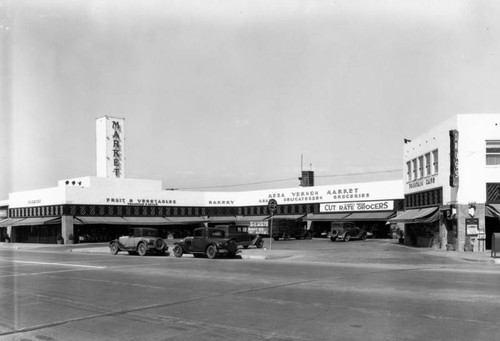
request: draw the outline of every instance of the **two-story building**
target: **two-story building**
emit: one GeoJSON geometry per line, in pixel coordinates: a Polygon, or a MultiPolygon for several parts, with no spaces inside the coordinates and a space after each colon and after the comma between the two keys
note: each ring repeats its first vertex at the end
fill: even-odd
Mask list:
{"type": "Polygon", "coordinates": [[[404,148],[403,166],[405,211],[390,221],[405,225],[405,243],[412,245],[461,251],[468,250],[483,251],[491,247],[491,237],[493,232],[500,232],[499,214],[500,210],[500,114],[459,114],[415,137],[405,141],[404,148]]]}

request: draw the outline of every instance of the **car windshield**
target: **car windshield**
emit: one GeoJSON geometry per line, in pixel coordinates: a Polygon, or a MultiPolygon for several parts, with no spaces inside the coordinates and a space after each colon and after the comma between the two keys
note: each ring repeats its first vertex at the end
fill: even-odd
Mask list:
{"type": "Polygon", "coordinates": [[[214,238],[224,238],[225,234],[223,230],[209,230],[209,237],[214,238]]]}
{"type": "Polygon", "coordinates": [[[154,229],[143,229],[143,233],[142,233],[144,237],[156,237],[158,235],[158,231],[154,229]]]}

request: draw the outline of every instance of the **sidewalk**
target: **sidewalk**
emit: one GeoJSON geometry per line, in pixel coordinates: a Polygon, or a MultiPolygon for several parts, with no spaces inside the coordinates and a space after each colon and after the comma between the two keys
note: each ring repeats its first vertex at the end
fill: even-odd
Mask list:
{"type": "MultiPolygon", "coordinates": [[[[332,254],[333,259],[321,259],[324,255],[319,255],[316,250],[268,250],[267,248],[257,249],[252,247],[247,249],[241,249],[239,255],[243,259],[266,260],[280,260],[310,262],[318,261],[327,262],[344,262],[348,259],[342,259],[343,256],[338,254],[332,254]]],[[[33,250],[47,252],[61,252],[84,253],[109,254],[109,250],[108,243],[68,244],[59,245],[55,244],[15,243],[0,243],[0,249],[29,250],[33,250]]],[[[500,265],[500,253],[496,258],[492,258],[490,250],[483,252],[461,252],[441,250],[437,250],[426,248],[418,248],[401,244],[388,242],[389,245],[398,248],[406,248],[410,252],[422,253],[430,256],[445,257],[473,263],[475,262],[483,264],[496,264],[500,265]]],[[[169,251],[171,252],[174,240],[168,240],[169,251]]],[[[357,257],[356,255],[352,255],[351,257],[357,257]]],[[[190,257],[190,255],[185,256],[190,257]]]]}

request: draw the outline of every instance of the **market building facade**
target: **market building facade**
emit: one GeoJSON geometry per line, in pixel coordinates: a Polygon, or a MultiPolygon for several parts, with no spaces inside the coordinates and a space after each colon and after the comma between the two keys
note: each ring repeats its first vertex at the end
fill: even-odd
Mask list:
{"type": "Polygon", "coordinates": [[[157,180],[99,177],[84,177],[59,181],[58,187],[9,194],[9,217],[0,223],[13,242],[55,243],[59,233],[65,241],[81,242],[106,241],[126,232],[129,226],[156,226],[166,234],[180,237],[190,234],[195,227],[221,224],[244,224],[250,226],[251,231],[263,235],[269,235],[271,214],[268,210],[268,200],[275,199],[279,205],[272,216],[275,226],[286,225],[298,225],[318,236],[327,228],[328,222],[346,220],[358,222],[370,228],[386,227],[387,219],[396,215],[396,209],[402,209],[402,181],[394,181],[294,188],[239,192],[210,192],[174,191],[162,189],[162,182],[157,180]]]}
{"type": "Polygon", "coordinates": [[[500,231],[500,114],[461,114],[453,117],[410,140],[405,140],[403,165],[404,171],[404,196],[405,210],[390,221],[404,226],[405,243],[411,245],[461,251],[483,251],[491,248],[491,238],[493,233],[500,231]]]}

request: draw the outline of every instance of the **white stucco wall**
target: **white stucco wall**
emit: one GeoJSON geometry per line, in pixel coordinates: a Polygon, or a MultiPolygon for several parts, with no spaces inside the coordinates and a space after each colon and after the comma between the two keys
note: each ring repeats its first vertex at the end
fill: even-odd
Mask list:
{"type": "Polygon", "coordinates": [[[443,203],[446,204],[452,201],[463,203],[474,202],[482,203],[486,202],[486,182],[500,182],[500,166],[486,166],[486,140],[500,140],[500,114],[459,114],[435,126],[414,138],[404,146],[404,158],[403,162],[404,174],[404,193],[407,194],[429,190],[434,188],[443,187],[443,203]],[[438,148],[439,160],[439,170],[433,181],[423,181],[422,185],[415,186],[414,181],[408,182],[406,176],[407,162],[433,151],[438,148]],[[449,186],[450,166],[450,143],[449,130],[457,129],[459,133],[458,146],[458,153],[459,185],[457,189],[449,186]],[[413,182],[413,188],[409,187],[413,182]]]}
{"type": "Polygon", "coordinates": [[[163,190],[161,181],[157,180],[131,179],[118,179],[95,177],[84,177],[59,181],[58,187],[27,192],[11,193],[9,199],[9,207],[13,208],[62,204],[101,205],[136,205],[228,207],[235,206],[259,206],[266,205],[269,199],[274,199],[280,204],[328,203],[341,202],[357,202],[403,199],[403,188],[401,180],[307,187],[238,192],[215,192],[171,191],[163,190]]]}

